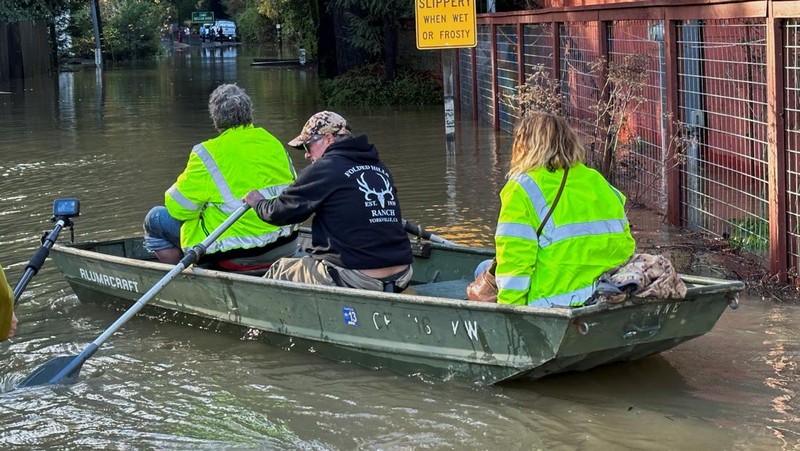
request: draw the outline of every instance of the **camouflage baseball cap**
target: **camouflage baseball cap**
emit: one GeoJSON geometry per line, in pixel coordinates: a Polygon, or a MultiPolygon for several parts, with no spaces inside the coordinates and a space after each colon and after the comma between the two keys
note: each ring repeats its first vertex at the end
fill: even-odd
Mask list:
{"type": "Polygon", "coordinates": [[[316,135],[323,135],[330,134],[337,136],[350,135],[350,128],[345,119],[340,115],[334,112],[326,111],[322,111],[315,114],[305,123],[300,134],[295,138],[287,143],[288,145],[295,148],[302,148],[303,144],[307,143],[316,135]]]}

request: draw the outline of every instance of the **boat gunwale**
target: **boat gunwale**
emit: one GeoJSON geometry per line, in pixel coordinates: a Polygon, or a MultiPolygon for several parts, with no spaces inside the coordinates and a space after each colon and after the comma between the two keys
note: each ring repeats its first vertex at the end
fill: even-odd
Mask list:
{"type": "MultiPolygon", "coordinates": [[[[746,287],[742,281],[735,281],[690,275],[680,274],[681,278],[688,283],[709,284],[710,285],[689,287],[685,299],[631,298],[621,303],[603,303],[575,308],[539,307],[481,302],[441,297],[399,293],[389,293],[345,287],[303,284],[296,282],[268,279],[258,276],[239,274],[191,266],[180,273],[206,278],[236,281],[273,288],[289,289],[293,291],[335,295],[352,298],[464,309],[529,316],[543,316],[573,319],[603,311],[620,309],[661,302],[694,302],[703,296],[721,293],[737,293],[746,287]]],[[[167,272],[175,266],[169,264],[107,254],[91,249],[81,248],[123,240],[90,241],[71,244],[54,244],[53,251],[93,260],[104,260],[120,265],[167,272]]],[[[431,247],[446,250],[483,251],[483,248],[454,247],[431,242],[431,247]]]]}

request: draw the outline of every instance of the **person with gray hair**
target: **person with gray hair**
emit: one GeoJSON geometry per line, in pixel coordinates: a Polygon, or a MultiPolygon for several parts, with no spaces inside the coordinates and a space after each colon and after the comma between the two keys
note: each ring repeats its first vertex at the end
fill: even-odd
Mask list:
{"type": "Polygon", "coordinates": [[[253,116],[251,98],[240,88],[234,84],[224,84],[215,89],[209,98],[208,107],[211,118],[217,131],[221,133],[231,128],[253,124],[253,116]]]}
{"type": "MultiPolygon", "coordinates": [[[[183,251],[202,241],[242,205],[241,198],[251,190],[257,190],[269,199],[275,197],[294,181],[296,174],[290,158],[280,141],[264,129],[253,125],[252,101],[242,88],[234,84],[224,84],[217,87],[209,97],[208,108],[212,122],[219,135],[194,146],[185,169],[164,195],[164,205],[153,207],[144,220],[144,245],[163,263],[177,264],[183,256],[183,251]]],[[[255,211],[248,211],[212,244],[201,262],[218,269],[237,270],[253,270],[264,269],[277,259],[294,253],[297,248],[298,224],[275,225],[261,221],[255,211]]]]}

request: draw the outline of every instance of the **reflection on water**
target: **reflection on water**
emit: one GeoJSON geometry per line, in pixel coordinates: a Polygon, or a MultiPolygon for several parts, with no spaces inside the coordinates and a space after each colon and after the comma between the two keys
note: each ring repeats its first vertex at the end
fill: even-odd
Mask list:
{"type": "Polygon", "coordinates": [[[772,369],[774,373],[765,379],[765,385],[774,390],[772,405],[775,414],[769,427],[777,438],[783,443],[785,448],[797,443],[800,432],[798,425],[800,421],[797,411],[798,406],[797,393],[800,376],[797,359],[800,352],[800,336],[797,332],[796,321],[794,310],[789,310],[784,307],[769,309],[766,315],[766,320],[771,326],[765,331],[767,336],[764,343],[768,351],[763,360],[767,367],[772,369]]]}
{"type": "MultiPolygon", "coordinates": [[[[712,333],[663,354],[630,364],[605,367],[590,372],[491,387],[423,381],[327,361],[310,354],[287,352],[250,339],[138,317],[130,321],[84,366],[80,382],[72,386],[12,390],[24,376],[57,354],[76,354],[115,320],[120,313],[81,304],[49,262],[30,284],[19,307],[20,337],[0,344],[0,442],[3,448],[118,448],[205,448],[236,447],[326,449],[408,449],[425,448],[492,449],[580,448],[589,449],[769,449],[798,447],[797,383],[798,311],[794,306],[775,306],[747,298],[737,312],[727,312],[712,333]]],[[[83,209],[74,229],[77,241],[141,234],[141,220],[182,170],[192,145],[215,134],[206,109],[207,96],[219,83],[237,82],[253,97],[257,122],[285,142],[297,134],[308,116],[321,109],[314,72],[249,67],[253,55],[239,47],[189,48],[162,60],[97,71],[92,69],[0,85],[0,115],[0,259],[11,281],[18,280],[42,233],[52,227],[49,216],[54,197],[79,196],[83,209]]],[[[445,154],[442,107],[360,109],[341,107],[357,133],[367,133],[395,175],[405,217],[449,239],[468,245],[491,245],[498,209],[498,194],[505,181],[512,139],[484,125],[460,120],[453,154],[445,154]]],[[[290,151],[296,164],[303,168],[302,153],[290,151]]]]}

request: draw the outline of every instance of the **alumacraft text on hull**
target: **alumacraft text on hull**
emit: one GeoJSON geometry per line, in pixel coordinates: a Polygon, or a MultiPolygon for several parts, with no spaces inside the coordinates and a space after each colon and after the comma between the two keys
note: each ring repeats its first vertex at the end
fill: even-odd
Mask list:
{"type": "MultiPolygon", "coordinates": [[[[668,349],[710,331],[728,304],[735,306],[735,295],[745,287],[742,282],[682,275],[689,288],[685,300],[633,299],[620,304],[602,304],[573,309],[563,308],[544,309],[479,303],[463,300],[466,287],[477,263],[493,254],[487,249],[445,246],[427,242],[415,242],[414,285],[401,295],[335,287],[312,286],[197,268],[185,270],[150,302],[149,307],[173,313],[164,317],[206,318],[205,326],[215,324],[264,331],[259,336],[272,343],[294,349],[313,348],[321,356],[426,378],[466,380],[490,384],[514,378],[536,378],[565,371],[586,370],[607,363],[633,360],[668,349]]],[[[152,254],[145,250],[139,238],[54,246],[50,255],[82,303],[129,306],[169,271],[171,266],[154,262],[152,254]]]]}

